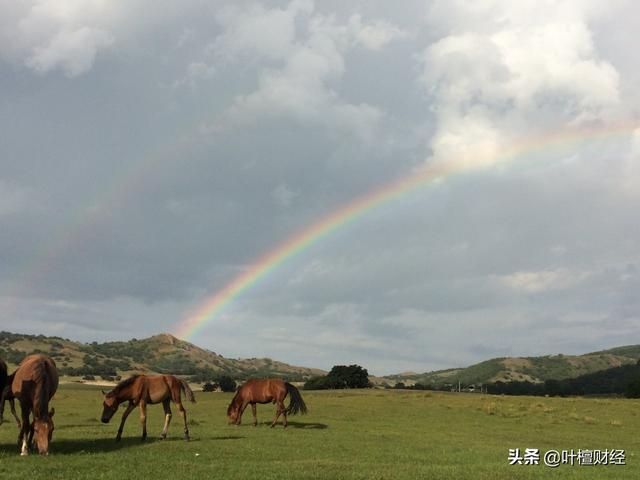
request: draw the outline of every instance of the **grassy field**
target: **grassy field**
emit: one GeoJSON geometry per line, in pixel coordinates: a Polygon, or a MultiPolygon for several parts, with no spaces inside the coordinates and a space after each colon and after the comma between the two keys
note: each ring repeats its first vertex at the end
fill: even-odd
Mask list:
{"type": "Polygon", "coordinates": [[[197,479],[226,478],[294,479],[305,478],[384,479],[403,478],[498,479],[543,478],[640,479],[640,401],[619,399],[500,397],[481,395],[399,391],[302,392],[310,411],[309,415],[293,417],[288,429],[271,429],[265,424],[273,415],[272,405],[258,406],[259,427],[253,428],[249,410],[241,427],[227,426],[225,413],[232,394],[197,393],[198,404],[187,404],[193,440],[189,442],[182,441],[179,415],[175,413],[167,441],[156,440],[163,422],[161,406],[150,406],[148,415],[149,441],[141,444],[137,409],[129,418],[122,443],[116,444],[114,439],[120,414],[107,425],[100,424],[101,394],[92,387],[63,385],[54,399],[56,428],[49,457],[19,457],[16,443],[17,429],[11,422],[0,426],[0,479],[103,478],[155,478],[197,479]],[[538,448],[542,452],[552,449],[625,449],[627,465],[589,466],[561,466],[554,469],[541,465],[508,465],[508,448],[538,448]]]}

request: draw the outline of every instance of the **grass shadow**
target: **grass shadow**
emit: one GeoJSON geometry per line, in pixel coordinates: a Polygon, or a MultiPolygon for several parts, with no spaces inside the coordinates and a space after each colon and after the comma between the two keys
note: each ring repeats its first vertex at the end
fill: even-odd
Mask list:
{"type": "MultiPolygon", "coordinates": [[[[288,428],[305,429],[327,429],[328,425],[327,424],[312,422],[306,422],[288,421],[288,428]]],[[[259,422],[257,426],[265,426],[270,427],[272,422],[259,422]]],[[[278,422],[273,428],[283,428],[282,422],[278,422]]],[[[253,424],[242,424],[241,426],[247,427],[248,426],[253,426],[253,424]]]]}
{"type": "Polygon", "coordinates": [[[306,422],[288,421],[288,427],[299,429],[327,429],[329,425],[315,422],[306,422]]]}
{"type": "MultiPolygon", "coordinates": [[[[115,451],[125,448],[129,448],[155,442],[157,440],[149,439],[144,443],[138,438],[126,438],[117,443],[114,438],[92,439],[55,439],[55,436],[50,445],[50,454],[63,455],[82,453],[101,453],[115,451]]],[[[19,453],[19,448],[17,441],[12,443],[4,443],[0,444],[0,452],[7,453],[19,453]]]]}
{"type": "MultiPolygon", "coordinates": [[[[172,438],[170,437],[164,440],[149,437],[144,442],[140,440],[140,437],[127,437],[116,443],[115,438],[85,439],[53,439],[50,445],[50,453],[53,455],[70,455],[82,453],[89,454],[107,453],[117,451],[123,449],[128,449],[156,443],[179,442],[185,442],[184,438],[178,437],[172,438]]],[[[0,453],[19,454],[20,450],[17,441],[12,443],[0,443],[0,453]]],[[[207,440],[221,441],[243,439],[243,436],[231,435],[207,438],[207,440]]],[[[202,440],[199,438],[193,438],[187,443],[196,443],[202,440]]]]}

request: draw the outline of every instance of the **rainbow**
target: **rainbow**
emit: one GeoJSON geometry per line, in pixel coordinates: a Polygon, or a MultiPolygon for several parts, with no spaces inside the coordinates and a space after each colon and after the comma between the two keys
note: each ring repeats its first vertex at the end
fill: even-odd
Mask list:
{"type": "Polygon", "coordinates": [[[530,156],[533,161],[541,155],[546,158],[553,150],[571,147],[582,142],[621,139],[640,127],[634,123],[605,128],[595,128],[566,131],[556,131],[515,143],[497,154],[477,159],[473,163],[462,161],[439,162],[432,166],[395,180],[352,201],[291,236],[260,258],[242,273],[236,276],[222,288],[201,302],[199,306],[178,323],[173,330],[177,337],[188,339],[214,319],[227,306],[240,295],[276,269],[287,260],[305,250],[334,231],[353,222],[373,209],[424,187],[438,182],[453,175],[471,171],[490,165],[504,164],[530,156]]]}

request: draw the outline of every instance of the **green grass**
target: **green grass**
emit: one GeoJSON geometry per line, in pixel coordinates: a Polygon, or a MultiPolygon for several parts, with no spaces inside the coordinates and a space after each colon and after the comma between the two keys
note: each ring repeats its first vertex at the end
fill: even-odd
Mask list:
{"type": "Polygon", "coordinates": [[[195,479],[226,478],[294,479],[305,478],[384,479],[427,478],[520,479],[525,478],[640,479],[640,404],[639,400],[523,397],[500,397],[483,395],[396,391],[302,392],[310,411],[309,415],[292,417],[289,429],[271,429],[265,424],[273,415],[273,405],[258,406],[259,427],[250,426],[251,414],[247,410],[241,427],[227,426],[225,413],[231,394],[197,394],[198,404],[187,404],[193,441],[183,442],[179,415],[175,412],[167,441],[156,440],[161,430],[163,418],[161,406],[150,406],[148,415],[149,441],[141,443],[137,410],[130,416],[122,443],[114,442],[119,416],[106,426],[100,423],[101,397],[98,391],[89,387],[64,385],[54,399],[56,428],[49,457],[20,457],[16,444],[17,430],[12,423],[0,426],[0,479],[61,478],[155,478],[195,479]],[[554,469],[543,466],[508,466],[508,448],[550,449],[626,449],[627,466],[564,466],[554,469]]]}

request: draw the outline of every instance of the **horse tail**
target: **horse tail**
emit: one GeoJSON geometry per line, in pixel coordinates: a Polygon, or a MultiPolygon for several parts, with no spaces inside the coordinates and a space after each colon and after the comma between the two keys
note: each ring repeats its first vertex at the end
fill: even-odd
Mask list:
{"type": "Polygon", "coordinates": [[[298,413],[305,414],[307,413],[307,408],[305,403],[298,389],[293,385],[285,381],[286,388],[290,396],[290,401],[289,405],[287,409],[287,414],[294,415],[298,413]]]}
{"type": "Polygon", "coordinates": [[[180,387],[187,397],[189,401],[193,402],[191,403],[196,403],[196,401],[194,393],[191,389],[186,381],[182,379],[178,379],[180,383],[180,387]]]}

